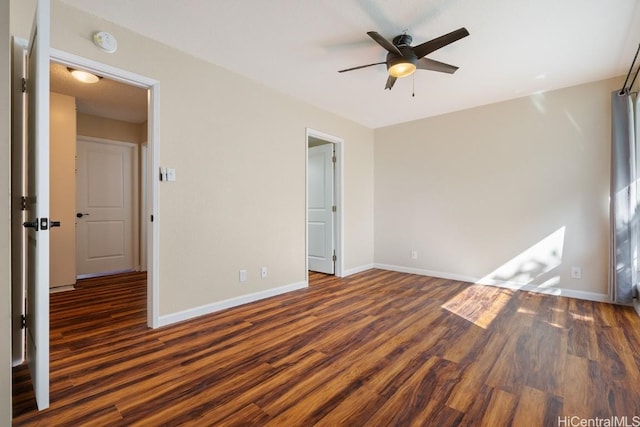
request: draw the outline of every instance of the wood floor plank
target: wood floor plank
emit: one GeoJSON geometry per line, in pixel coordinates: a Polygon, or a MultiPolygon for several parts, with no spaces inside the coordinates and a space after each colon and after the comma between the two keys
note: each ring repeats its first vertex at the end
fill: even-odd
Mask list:
{"type": "Polygon", "coordinates": [[[637,384],[640,383],[640,372],[631,352],[631,347],[622,327],[611,327],[609,328],[600,328],[598,334],[599,352],[603,355],[601,363],[605,370],[609,378],[623,382],[630,381],[637,384]]]}
{"type": "Polygon", "coordinates": [[[486,388],[486,381],[494,366],[500,357],[506,354],[505,348],[508,337],[498,332],[492,332],[488,337],[484,346],[476,356],[475,360],[469,361],[465,364],[460,382],[455,386],[447,401],[448,406],[461,412],[466,413],[473,404],[477,402],[477,396],[481,394],[482,390],[486,388]]]}
{"type": "MultiPolygon", "coordinates": [[[[238,409],[247,405],[252,405],[258,407],[255,403],[264,393],[264,390],[269,390],[269,394],[274,395],[278,395],[287,391],[290,387],[290,381],[294,378],[298,378],[307,373],[312,371],[326,359],[326,355],[316,352],[310,352],[298,357],[295,363],[280,366],[280,368],[273,370],[273,375],[253,379],[254,385],[247,384],[245,388],[237,392],[230,395],[229,390],[225,390],[225,397],[224,401],[209,401],[202,409],[201,419],[206,420],[206,424],[215,425],[223,420],[230,421],[238,409]]],[[[260,408],[260,413],[266,415],[270,420],[270,416],[260,408]]]]}
{"type": "Polygon", "coordinates": [[[348,395],[343,399],[330,411],[320,419],[313,424],[316,427],[353,426],[366,425],[369,418],[385,401],[385,399],[361,386],[356,392],[348,395]]]}
{"type": "Polygon", "coordinates": [[[632,308],[476,285],[455,281],[374,269],[345,278],[310,272],[310,287],[154,330],[146,327],[146,278],[143,272],[82,280],[74,290],[50,295],[51,328],[51,407],[38,413],[26,365],[13,368],[13,426],[81,426],[85,425],[152,426],[329,425],[333,426],[386,425],[505,425],[550,426],[563,416],[602,417],[640,414],[640,319],[632,308]]]}
{"type": "Polygon", "coordinates": [[[567,358],[566,375],[574,379],[574,381],[565,383],[565,389],[562,394],[564,399],[563,405],[566,415],[579,414],[586,418],[594,417],[597,414],[601,414],[606,407],[606,398],[604,402],[602,396],[594,386],[594,381],[599,381],[601,377],[597,364],[584,358],[568,354],[567,358]]]}
{"type": "Polygon", "coordinates": [[[571,325],[568,330],[568,353],[579,357],[583,357],[592,360],[599,360],[600,354],[598,344],[597,330],[594,326],[593,321],[577,320],[574,319],[571,323],[571,325]]]}
{"type": "MultiPolygon", "coordinates": [[[[421,360],[415,359],[414,372],[402,385],[397,392],[390,396],[382,407],[368,421],[369,425],[434,425],[435,420],[443,417],[442,412],[446,412],[446,418],[451,418],[452,409],[444,405],[453,387],[458,381],[460,373],[459,367],[455,364],[437,357],[421,360]]],[[[454,418],[457,423],[462,417],[461,412],[454,418]]]]}
{"type": "MultiPolygon", "coordinates": [[[[518,399],[516,395],[498,389],[493,391],[489,403],[480,424],[483,427],[506,426],[512,424],[518,399]]],[[[529,423],[528,423],[525,425],[534,425],[529,423]]]]}
{"type": "Polygon", "coordinates": [[[522,393],[519,397],[513,421],[514,426],[538,426],[551,425],[546,423],[545,425],[547,408],[547,403],[550,398],[550,396],[543,392],[534,388],[525,386],[522,391],[522,393]]]}
{"type": "Polygon", "coordinates": [[[566,330],[554,327],[543,322],[536,322],[534,327],[528,328],[510,336],[505,347],[505,352],[501,354],[487,379],[487,384],[516,394],[520,394],[522,386],[528,386],[542,390],[551,394],[559,395],[564,381],[565,363],[567,351],[567,340],[568,334],[566,330]]]}

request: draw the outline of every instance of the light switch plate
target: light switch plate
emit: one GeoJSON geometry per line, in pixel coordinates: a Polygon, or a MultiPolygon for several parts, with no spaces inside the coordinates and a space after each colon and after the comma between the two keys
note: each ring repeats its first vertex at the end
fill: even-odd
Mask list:
{"type": "Polygon", "coordinates": [[[167,181],[172,182],[176,181],[176,170],[173,168],[167,168],[166,171],[167,181]]]}

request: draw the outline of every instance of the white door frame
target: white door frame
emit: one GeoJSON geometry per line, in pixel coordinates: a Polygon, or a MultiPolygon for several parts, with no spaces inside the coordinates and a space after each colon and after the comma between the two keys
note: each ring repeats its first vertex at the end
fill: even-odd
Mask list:
{"type": "Polygon", "coordinates": [[[12,108],[20,107],[21,111],[15,110],[12,115],[12,142],[12,161],[11,185],[12,197],[11,226],[12,294],[12,366],[19,366],[25,359],[25,329],[21,327],[21,319],[26,313],[25,301],[26,289],[26,231],[22,224],[26,219],[25,213],[18,204],[17,196],[26,194],[26,176],[15,177],[15,169],[20,169],[23,176],[26,169],[26,146],[25,142],[27,121],[26,116],[26,94],[21,89],[21,78],[26,75],[26,64],[27,40],[14,38],[12,62],[12,108]]]}
{"type": "Polygon", "coordinates": [[[335,272],[335,276],[343,278],[344,245],[343,232],[344,210],[343,183],[343,151],[344,139],[306,127],[305,150],[305,262],[306,280],[308,284],[308,257],[309,253],[308,248],[308,198],[308,146],[311,138],[319,139],[334,144],[336,158],[334,184],[334,196],[337,208],[335,217],[334,238],[336,255],[335,272]]]}
{"type": "Polygon", "coordinates": [[[159,328],[159,219],[157,214],[159,205],[158,184],[158,176],[152,172],[158,170],[159,148],[159,108],[160,82],[154,79],[140,75],[66,52],[51,48],[50,53],[51,61],[71,67],[83,69],[113,80],[133,86],[140,87],[148,90],[149,96],[147,117],[148,125],[146,180],[147,186],[144,197],[146,199],[147,217],[145,223],[140,226],[146,225],[147,271],[147,325],[151,328],[159,328]]]}

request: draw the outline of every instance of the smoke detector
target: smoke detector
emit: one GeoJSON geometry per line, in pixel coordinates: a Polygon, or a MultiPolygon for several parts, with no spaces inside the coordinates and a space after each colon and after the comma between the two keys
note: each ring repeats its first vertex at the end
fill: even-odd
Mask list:
{"type": "Polygon", "coordinates": [[[104,51],[108,53],[114,53],[117,49],[117,41],[114,36],[107,32],[103,31],[100,31],[93,34],[93,40],[94,44],[104,51]]]}

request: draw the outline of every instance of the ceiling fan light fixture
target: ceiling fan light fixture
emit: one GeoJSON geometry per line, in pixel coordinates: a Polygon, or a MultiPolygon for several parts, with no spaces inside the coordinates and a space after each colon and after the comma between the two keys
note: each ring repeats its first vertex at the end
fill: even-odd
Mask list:
{"type": "Polygon", "coordinates": [[[399,78],[408,76],[414,73],[416,69],[415,65],[409,62],[403,62],[390,66],[388,72],[391,76],[399,78]]]}
{"type": "Polygon", "coordinates": [[[393,59],[388,60],[388,73],[392,76],[398,78],[404,77],[408,76],[412,74],[416,71],[417,58],[413,57],[400,57],[393,59]]]}
{"type": "Polygon", "coordinates": [[[91,73],[83,70],[79,70],[68,68],[69,71],[74,78],[79,81],[85,83],[89,83],[89,84],[98,82],[101,78],[101,77],[91,73]]]}

